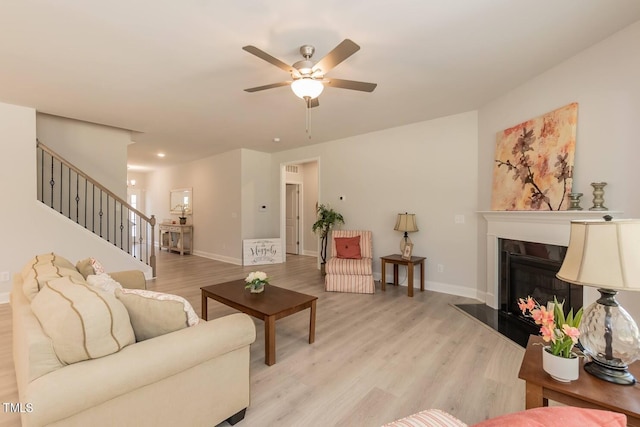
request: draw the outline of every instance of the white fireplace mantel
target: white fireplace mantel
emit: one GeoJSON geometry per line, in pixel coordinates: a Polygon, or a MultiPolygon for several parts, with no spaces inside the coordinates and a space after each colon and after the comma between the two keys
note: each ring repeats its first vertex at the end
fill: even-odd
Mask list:
{"type": "Polygon", "coordinates": [[[509,239],[563,246],[568,246],[570,233],[570,224],[572,220],[602,219],[603,215],[610,215],[619,219],[623,213],[619,211],[592,211],[585,210],[581,211],[483,211],[478,213],[483,215],[487,222],[487,287],[486,304],[495,309],[499,308],[499,248],[498,239],[509,239]]]}

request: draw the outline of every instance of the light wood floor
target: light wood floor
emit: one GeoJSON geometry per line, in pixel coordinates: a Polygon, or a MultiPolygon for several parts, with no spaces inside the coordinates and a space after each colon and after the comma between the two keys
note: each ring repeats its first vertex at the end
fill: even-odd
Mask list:
{"type": "MultiPolygon", "coordinates": [[[[388,286],[383,294],[378,283],[376,295],[368,295],[324,292],[322,275],[315,267],[315,258],[289,255],[285,264],[253,267],[241,267],[190,255],[183,256],[161,252],[158,257],[158,278],[148,283],[149,289],[178,294],[188,299],[200,315],[200,286],[244,278],[248,272],[259,269],[267,272],[273,284],[301,292],[318,296],[315,344],[308,345],[308,310],[276,321],[276,341],[277,363],[270,367],[264,364],[264,325],[256,318],[257,340],[251,347],[251,404],[240,427],[281,426],[377,426],[430,407],[442,409],[470,424],[498,415],[524,409],[525,386],[517,377],[524,350],[501,335],[455,309],[452,304],[475,302],[469,299],[427,291],[408,299],[405,287],[388,286]]],[[[11,351],[11,314],[9,304],[0,305],[0,399],[4,402],[18,402],[11,351]]],[[[210,299],[208,318],[220,317],[235,311],[210,299]]],[[[19,426],[19,417],[0,412],[0,427],[19,426]]]]}

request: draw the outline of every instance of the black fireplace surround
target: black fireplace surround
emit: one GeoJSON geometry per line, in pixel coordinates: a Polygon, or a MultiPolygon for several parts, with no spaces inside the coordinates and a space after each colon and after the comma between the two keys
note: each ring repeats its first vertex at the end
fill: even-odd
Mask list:
{"type": "Polygon", "coordinates": [[[532,322],[531,319],[523,316],[517,304],[519,298],[533,297],[540,305],[545,306],[549,303],[553,303],[555,297],[561,303],[565,302],[563,307],[566,315],[572,308],[575,314],[583,305],[583,291],[581,286],[576,286],[556,278],[556,274],[560,268],[566,252],[566,247],[539,243],[518,241],[506,239],[499,239],[500,261],[500,291],[499,302],[501,311],[527,322],[532,322]]]}

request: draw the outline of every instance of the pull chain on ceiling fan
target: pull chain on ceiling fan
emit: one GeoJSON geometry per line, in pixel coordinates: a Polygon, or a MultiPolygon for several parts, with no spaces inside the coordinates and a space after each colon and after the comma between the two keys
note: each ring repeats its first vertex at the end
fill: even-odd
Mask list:
{"type": "Polygon", "coordinates": [[[304,45],[300,47],[300,52],[304,59],[289,65],[254,46],[249,45],[242,48],[244,50],[282,69],[290,74],[292,80],[245,89],[246,92],[255,92],[290,85],[294,94],[305,101],[307,130],[310,139],[310,109],[319,106],[318,98],[324,89],[325,85],[337,88],[354,90],[366,92],[372,92],[378,84],[324,77],[328,72],[359,50],[360,46],[349,39],[345,39],[322,59],[315,64],[311,59],[315,51],[314,47],[310,45],[304,45]]]}

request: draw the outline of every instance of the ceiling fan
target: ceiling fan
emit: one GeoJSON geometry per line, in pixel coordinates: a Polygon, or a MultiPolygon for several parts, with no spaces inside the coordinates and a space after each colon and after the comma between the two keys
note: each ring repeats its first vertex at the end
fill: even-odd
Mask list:
{"type": "Polygon", "coordinates": [[[325,85],[332,87],[362,91],[371,92],[376,88],[377,84],[349,80],[330,78],[325,77],[328,72],[359,50],[360,46],[349,39],[345,39],[323,58],[316,63],[311,60],[316,48],[310,45],[304,45],[300,47],[300,52],[304,59],[289,65],[254,46],[249,45],[242,48],[244,50],[282,69],[291,75],[292,80],[245,89],[249,93],[289,85],[297,96],[305,100],[308,108],[317,107],[319,103],[317,98],[322,92],[325,85]]]}

